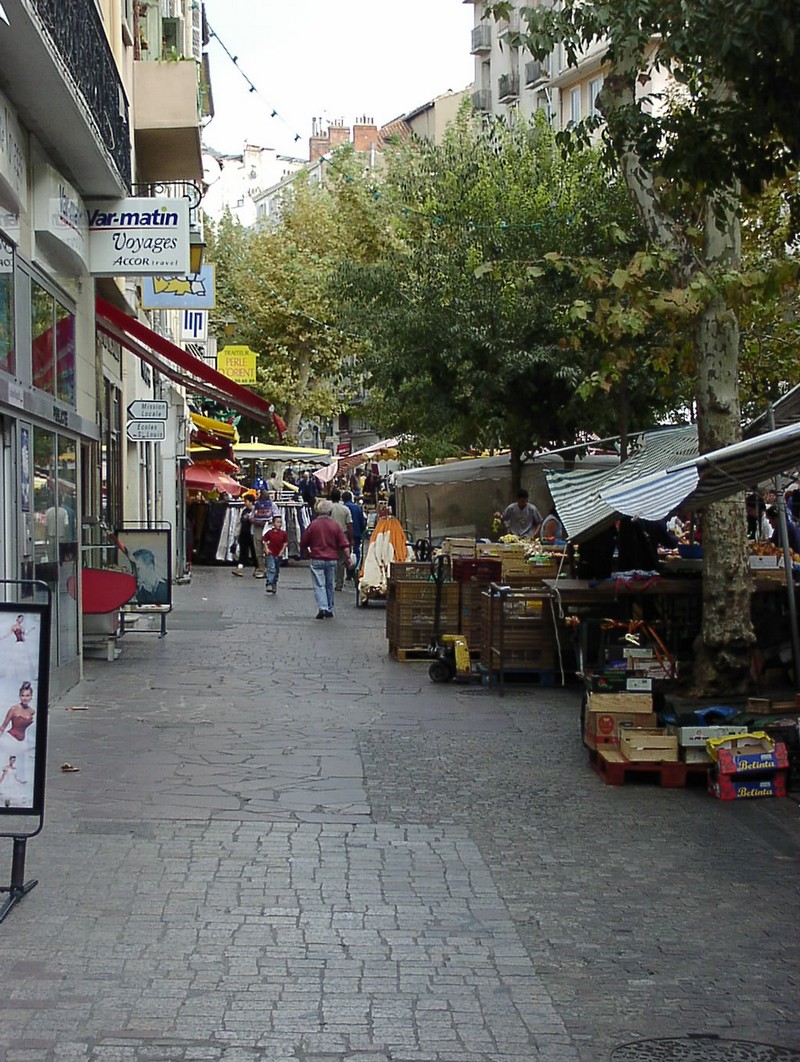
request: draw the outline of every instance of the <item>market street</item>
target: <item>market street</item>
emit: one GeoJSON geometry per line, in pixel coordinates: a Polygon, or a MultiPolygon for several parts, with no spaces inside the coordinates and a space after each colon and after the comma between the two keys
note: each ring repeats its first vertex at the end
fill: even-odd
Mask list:
{"type": "MultiPolygon", "coordinates": [[[[52,1060],[248,1060],[320,1062],[598,1062],[629,1041],[704,1035],[800,1049],[800,902],[798,793],[785,800],[722,803],[698,787],[670,790],[647,784],[606,787],[590,768],[578,735],[579,689],[510,689],[503,698],[478,686],[431,685],[425,663],[399,663],[387,657],[382,604],[355,609],[353,592],[339,593],[336,619],[317,623],[307,568],[285,568],[274,599],[255,578],[233,579],[228,568],[197,568],[190,586],[177,587],[167,635],[128,633],[117,662],[87,661],[85,682],[51,706],[46,821],[43,833],[28,843],[27,876],[40,881],[0,926],[0,1058],[5,1062],[52,1060]]],[[[10,879],[11,841],[0,839],[0,880],[10,879]]]]}

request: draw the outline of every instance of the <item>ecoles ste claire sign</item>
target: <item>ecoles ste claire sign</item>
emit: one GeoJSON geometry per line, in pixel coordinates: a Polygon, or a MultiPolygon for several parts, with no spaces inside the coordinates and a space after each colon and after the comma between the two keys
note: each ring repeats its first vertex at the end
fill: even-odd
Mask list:
{"type": "Polygon", "coordinates": [[[94,201],[87,203],[89,228],[90,272],[96,276],[153,275],[187,273],[190,267],[189,250],[189,200],[180,198],[136,198],[110,201],[94,201]]]}

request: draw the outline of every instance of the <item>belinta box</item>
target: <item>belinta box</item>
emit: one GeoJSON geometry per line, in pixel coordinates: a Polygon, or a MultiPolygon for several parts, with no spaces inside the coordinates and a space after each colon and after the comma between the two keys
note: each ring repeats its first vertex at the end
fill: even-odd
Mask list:
{"type": "Polygon", "coordinates": [[[783,743],[775,741],[763,732],[755,732],[744,735],[732,735],[708,739],[706,743],[707,750],[715,762],[717,775],[761,775],[774,772],[788,768],[788,757],[786,747],[783,743]]]}

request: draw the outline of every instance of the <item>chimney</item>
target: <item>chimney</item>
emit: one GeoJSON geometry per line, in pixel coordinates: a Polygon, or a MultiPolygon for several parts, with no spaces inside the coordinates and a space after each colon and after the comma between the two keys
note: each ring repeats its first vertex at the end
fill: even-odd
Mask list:
{"type": "Polygon", "coordinates": [[[339,119],[329,125],[327,132],[330,150],[350,141],[350,128],[343,125],[343,120],[339,119]]]}
{"type": "Polygon", "coordinates": [[[309,140],[309,161],[314,162],[327,152],[329,148],[329,139],[327,133],[322,135],[322,120],[317,118],[312,118],[312,134],[309,140]]]}
{"type": "Polygon", "coordinates": [[[353,124],[353,144],[356,151],[367,153],[378,144],[377,127],[373,119],[362,116],[353,124]]]}

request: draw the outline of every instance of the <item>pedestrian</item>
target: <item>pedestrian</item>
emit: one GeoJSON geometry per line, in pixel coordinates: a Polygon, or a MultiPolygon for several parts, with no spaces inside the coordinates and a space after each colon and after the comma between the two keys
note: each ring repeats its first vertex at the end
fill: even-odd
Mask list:
{"type": "Polygon", "coordinates": [[[347,581],[355,582],[357,569],[360,565],[362,542],[366,528],[366,517],[360,504],[353,500],[353,494],[349,490],[342,493],[342,500],[351,513],[352,524],[354,567],[347,574],[347,581]]]}
{"type": "Polygon", "coordinates": [[[352,567],[353,563],[348,540],[341,528],[331,517],[332,503],[326,499],[321,499],[317,504],[316,517],[306,528],[301,537],[301,551],[307,551],[311,559],[310,565],[312,585],[318,610],[316,619],[322,620],[332,618],[334,613],[334,584],[337,562],[340,548],[345,552],[347,566],[352,567]]]}
{"type": "Polygon", "coordinates": [[[536,537],[542,522],[542,517],[535,505],[529,503],[529,495],[527,490],[519,489],[517,496],[517,501],[510,504],[499,516],[508,533],[522,539],[532,539],[536,537]]]}
{"type": "Polygon", "coordinates": [[[280,570],[281,558],[288,542],[288,535],[283,526],[282,516],[274,515],[271,524],[266,529],[262,535],[266,558],[267,572],[265,589],[266,593],[276,594],[280,570]]]}
{"type": "MultiPolygon", "coordinates": [[[[330,492],[330,500],[332,504],[332,510],[331,515],[334,520],[342,529],[349,543],[351,552],[354,546],[353,521],[351,511],[341,500],[342,496],[339,487],[334,487],[330,492]]],[[[337,562],[335,585],[335,591],[343,591],[346,566],[346,558],[343,550],[340,550],[337,562]]]]}
{"type": "Polygon", "coordinates": [[[277,505],[271,498],[268,490],[262,488],[254,503],[253,511],[251,515],[252,537],[256,566],[253,575],[257,578],[265,578],[266,572],[266,565],[263,538],[265,527],[271,525],[272,519],[275,515],[280,515],[280,511],[277,505]]]}
{"type": "Polygon", "coordinates": [[[255,555],[253,541],[251,520],[254,509],[254,492],[248,491],[242,497],[243,506],[238,537],[238,559],[236,567],[232,571],[232,575],[243,577],[245,565],[252,565],[255,572],[255,555]]]}

